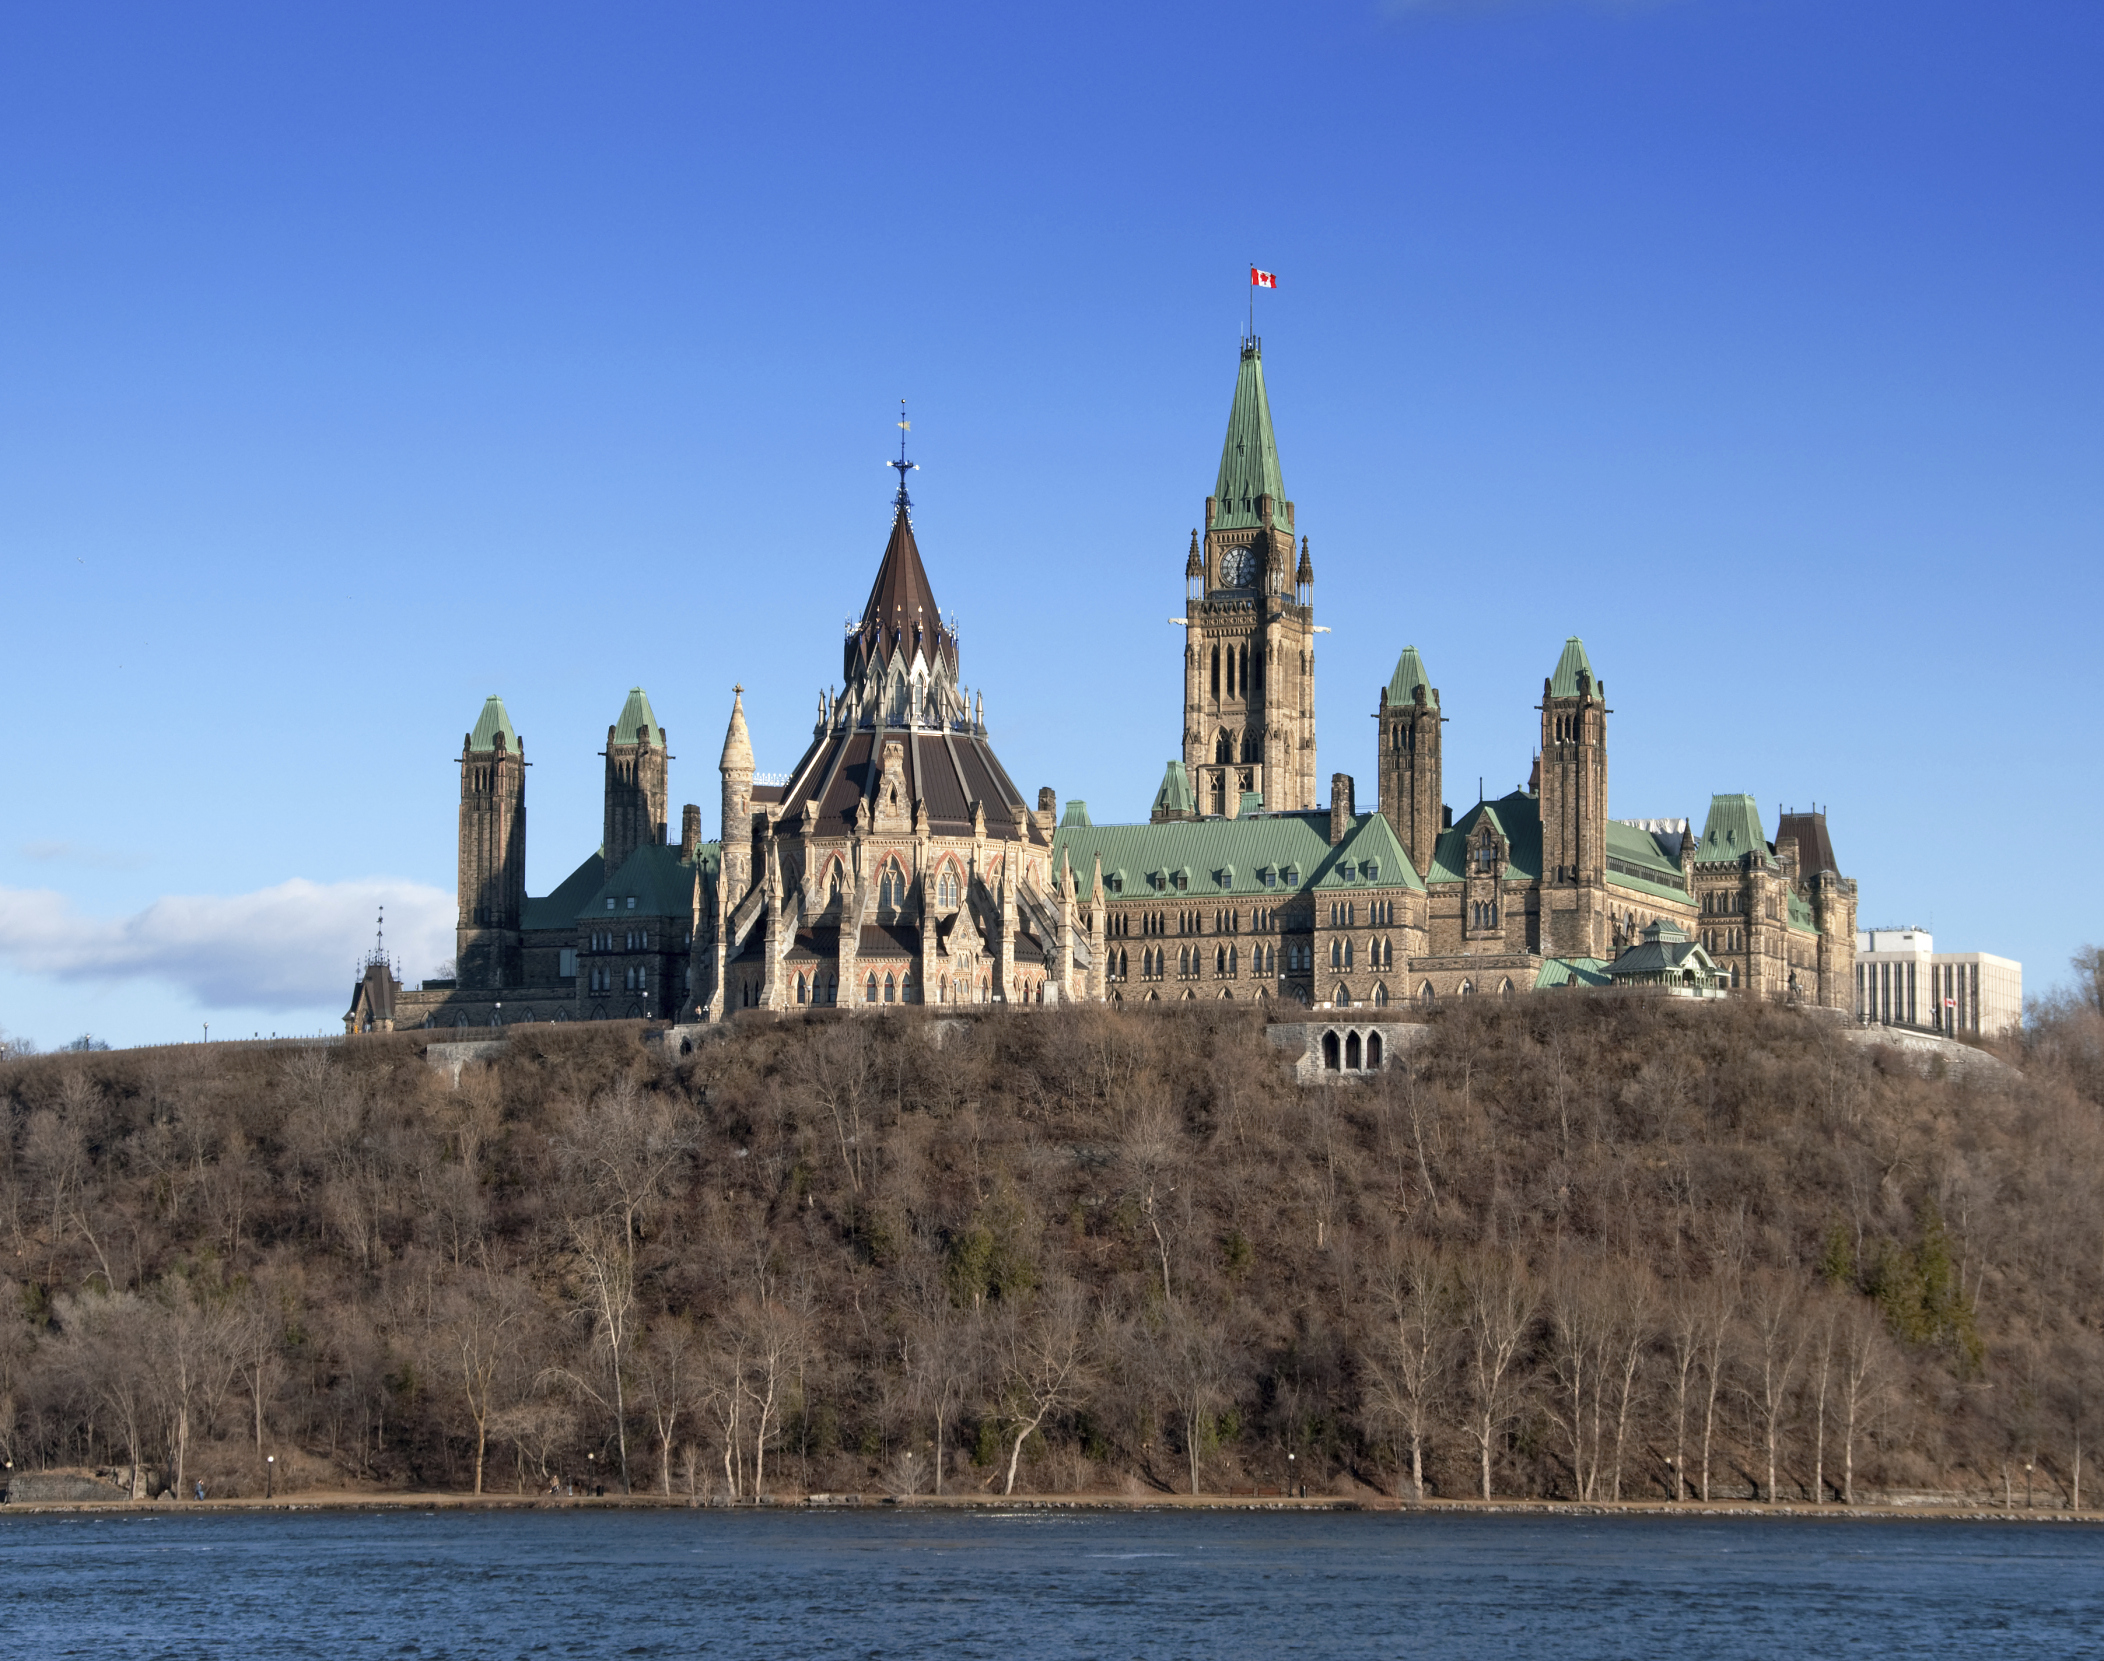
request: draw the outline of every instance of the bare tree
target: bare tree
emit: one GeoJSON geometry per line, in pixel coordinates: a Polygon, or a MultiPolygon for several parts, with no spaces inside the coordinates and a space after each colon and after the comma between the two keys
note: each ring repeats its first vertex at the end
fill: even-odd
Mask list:
{"type": "Polygon", "coordinates": [[[1862,1423],[1874,1410],[1883,1390],[1887,1344],[1875,1306],[1858,1299],[1841,1319],[1841,1368],[1839,1384],[1841,1398],[1843,1474],[1842,1503],[1854,1505],[1855,1448],[1862,1423]]]}
{"type": "Polygon", "coordinates": [[[1696,1307],[1696,1346],[1703,1374],[1703,1402],[1699,1494],[1706,1505],[1711,1499],[1711,1475],[1717,1402],[1726,1374],[1726,1352],[1738,1306],[1737,1276],[1718,1271],[1703,1284],[1696,1307]]]}
{"type": "Polygon", "coordinates": [[[653,1424],[659,1452],[661,1494],[671,1495],[672,1454],[680,1420],[694,1408],[699,1364],[698,1346],[690,1323],[669,1315],[654,1325],[637,1352],[639,1384],[653,1424]]]}
{"type": "Polygon", "coordinates": [[[874,1082],[873,1048],[876,1036],[868,1022],[842,1021],[827,1024],[809,1033],[791,1054],[791,1074],[806,1093],[826,1110],[832,1122],[837,1153],[854,1193],[863,1191],[868,1152],[865,1144],[864,1106],[874,1082]]]}
{"type": "Polygon", "coordinates": [[[978,1334],[969,1317],[956,1312],[940,1294],[925,1304],[904,1340],[909,1385],[914,1398],[934,1421],[934,1491],[940,1495],[947,1453],[947,1435],[979,1375],[981,1367],[978,1334]]]}
{"type": "Polygon", "coordinates": [[[130,1498],[144,1498],[145,1436],[153,1418],[160,1392],[150,1358],[161,1339],[162,1311],[133,1293],[89,1294],[75,1298],[62,1294],[54,1301],[52,1314],[61,1335],[61,1358],[70,1380],[93,1403],[114,1440],[121,1441],[128,1457],[130,1498]]]}
{"type": "Polygon", "coordinates": [[[441,1290],[434,1303],[430,1333],[434,1358],[459,1388],[473,1436],[473,1493],[483,1493],[487,1445],[499,1415],[523,1389],[520,1362],[522,1328],[534,1305],[530,1290],[513,1277],[483,1267],[471,1270],[441,1290]]]}
{"type": "Polygon", "coordinates": [[[743,1388],[752,1412],[753,1494],[756,1499],[765,1496],[765,1457],[770,1436],[777,1435],[790,1385],[799,1373],[808,1352],[808,1335],[801,1315],[782,1301],[772,1299],[745,1306],[741,1314],[748,1364],[743,1373],[743,1388]]]}
{"type": "Polygon", "coordinates": [[[1392,1245],[1386,1260],[1376,1271],[1375,1292],[1382,1315],[1379,1341],[1369,1368],[1371,1390],[1377,1410],[1407,1449],[1407,1461],[1398,1457],[1399,1489],[1407,1470],[1408,1499],[1423,1500],[1425,1447],[1438,1417],[1449,1401],[1455,1333],[1450,1303],[1450,1273],[1440,1256],[1418,1241],[1404,1245],[1392,1245]]]}
{"type": "Polygon", "coordinates": [[[1563,1428],[1571,1462],[1576,1500],[1591,1501],[1599,1480],[1608,1353],[1613,1349],[1613,1312],[1596,1283],[1591,1266],[1566,1260],[1558,1264],[1550,1280],[1546,1301],[1550,1340],[1550,1370],[1554,1388],[1549,1397],[1551,1415],[1563,1428]]]}
{"type": "Polygon", "coordinates": [[[628,1453],[626,1385],[630,1333],[636,1310],[633,1240],[621,1231],[618,1218],[602,1214],[571,1222],[570,1262],[577,1301],[591,1321],[595,1347],[604,1354],[607,1387],[584,1386],[586,1394],[606,1407],[614,1422],[623,1492],[632,1492],[628,1453]]]}
{"type": "Polygon", "coordinates": [[[220,1300],[201,1295],[185,1280],[171,1275],[160,1284],[158,1301],[162,1310],[156,1354],[164,1404],[172,1427],[171,1443],[172,1485],[179,1493],[185,1485],[189,1447],[198,1411],[224,1396],[239,1363],[237,1313],[220,1300]]]}
{"type": "Polygon", "coordinates": [[[1182,1424],[1191,1494],[1200,1493],[1200,1460],[1202,1447],[1210,1439],[1214,1412],[1225,1389],[1227,1375],[1226,1352],[1218,1331],[1187,1305],[1173,1305],[1168,1309],[1160,1337],[1162,1361],[1166,1368],[1182,1424]]]}
{"type": "Polygon", "coordinates": [[[1766,1465],[1765,1498],[1770,1505],[1777,1502],[1778,1453],[1782,1418],[1786,1411],[1806,1335],[1800,1312],[1804,1289],[1793,1279],[1771,1270],[1757,1277],[1748,1311],[1753,1347],[1746,1390],[1761,1423],[1766,1465]]]}
{"type": "Polygon", "coordinates": [[[1028,1313],[1004,1305],[994,1337],[1002,1394],[998,1412],[1011,1444],[1003,1493],[1013,1494],[1023,1445],[1052,1414],[1078,1405],[1091,1380],[1091,1346],[1081,1293],[1071,1282],[1057,1282],[1042,1289],[1028,1313]]]}
{"type": "Polygon", "coordinates": [[[1661,1301],[1653,1275],[1639,1264],[1627,1268],[1605,1352],[1606,1370],[1603,1382],[1606,1393],[1612,1396],[1614,1420],[1610,1499],[1622,1500],[1626,1448],[1631,1419],[1639,1392],[1638,1374],[1657,1334],[1661,1301]]]}
{"type": "Polygon", "coordinates": [[[1493,1453],[1498,1438],[1515,1411],[1513,1365],[1532,1323],[1538,1302],[1534,1285],[1523,1264],[1510,1253],[1490,1252],[1474,1256],[1462,1269],[1461,1282],[1471,1413],[1470,1432],[1478,1450],[1481,1498],[1491,1498],[1493,1453]]]}

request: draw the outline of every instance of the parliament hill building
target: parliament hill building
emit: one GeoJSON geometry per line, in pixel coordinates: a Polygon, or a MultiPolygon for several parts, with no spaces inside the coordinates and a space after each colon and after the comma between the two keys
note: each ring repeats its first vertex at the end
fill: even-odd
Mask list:
{"type": "Polygon", "coordinates": [[[786,774],[759,774],[738,690],[720,758],[720,837],[704,842],[700,807],[685,805],[672,838],[668,735],[638,687],[607,731],[602,844],[545,897],[527,895],[525,747],[502,700],[489,698],[461,749],[455,974],[406,990],[378,963],[357,983],[347,1026],[492,1026],[525,1020],[726,1019],[748,1010],[1225,999],[1279,1006],[1282,1015],[1621,983],[1701,997],[1750,996],[1850,1009],[1854,984],[1855,884],[1840,872],[1823,811],[1781,813],[1772,838],[1751,795],[1714,795],[1704,819],[1610,817],[1607,688],[1579,638],[1544,646],[1538,748],[1528,786],[1455,815],[1444,798],[1441,694],[1417,645],[1405,645],[1374,701],[1379,744],[1372,803],[1361,808],[1355,778],[1317,768],[1315,566],[1283,481],[1258,339],[1244,340],[1218,474],[1184,561],[1182,706],[1171,731],[1180,742],[1146,817],[1098,825],[1083,802],[1019,790],[994,748],[982,699],[965,687],[956,627],[940,611],[914,530],[903,451],[891,529],[866,601],[843,646],[840,688],[821,693],[808,747],[786,774]]]}

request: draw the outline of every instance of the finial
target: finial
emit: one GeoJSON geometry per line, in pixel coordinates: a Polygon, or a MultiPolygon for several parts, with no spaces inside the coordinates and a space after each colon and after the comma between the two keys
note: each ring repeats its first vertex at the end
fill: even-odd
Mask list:
{"type": "Polygon", "coordinates": [[[901,416],[897,424],[901,431],[901,440],[899,460],[885,464],[899,472],[899,485],[894,504],[901,513],[910,509],[911,503],[906,488],[906,474],[911,471],[918,470],[918,465],[907,460],[907,435],[910,430],[910,422],[906,417],[906,404],[901,399],[901,416]]]}

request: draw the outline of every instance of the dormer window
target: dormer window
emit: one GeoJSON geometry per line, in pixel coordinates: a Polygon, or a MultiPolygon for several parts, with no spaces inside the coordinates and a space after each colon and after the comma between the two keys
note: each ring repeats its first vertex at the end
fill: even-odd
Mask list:
{"type": "Polygon", "coordinates": [[[1378,860],[1369,860],[1363,863],[1362,872],[1366,881],[1370,883],[1377,883],[1380,878],[1380,868],[1378,860]]]}
{"type": "Polygon", "coordinates": [[[1283,875],[1283,880],[1288,887],[1298,887],[1301,880],[1301,874],[1299,868],[1295,865],[1289,865],[1283,875]]]}
{"type": "Polygon", "coordinates": [[[1478,875],[1497,875],[1503,864],[1498,845],[1494,838],[1486,835],[1476,846],[1473,852],[1473,868],[1478,875]]]}
{"type": "Polygon", "coordinates": [[[632,910],[636,909],[637,899],[634,895],[626,896],[626,909],[632,910]]]}
{"type": "Polygon", "coordinates": [[[606,901],[606,909],[610,912],[617,910],[617,898],[609,896],[606,901]]]}
{"type": "Polygon", "coordinates": [[[1276,868],[1267,866],[1259,874],[1259,879],[1264,887],[1268,889],[1275,888],[1278,882],[1279,874],[1276,868]]]}

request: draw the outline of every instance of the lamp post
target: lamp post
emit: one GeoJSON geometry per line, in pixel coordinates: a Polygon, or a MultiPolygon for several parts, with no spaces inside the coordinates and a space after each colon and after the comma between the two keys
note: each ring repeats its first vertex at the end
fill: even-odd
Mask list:
{"type": "Polygon", "coordinates": [[[2026,1481],[2026,1509],[2032,1508],[2033,1502],[2033,1461],[2027,1458],[2025,1463],[2026,1481]]]}
{"type": "Polygon", "coordinates": [[[1288,1497],[1293,1497],[1295,1490],[1296,1454],[1288,1452],[1288,1475],[1286,1487],[1288,1497]]]}
{"type": "Polygon", "coordinates": [[[275,1455],[267,1455],[266,1460],[266,1499],[274,1498],[274,1477],[275,1455]]]}

